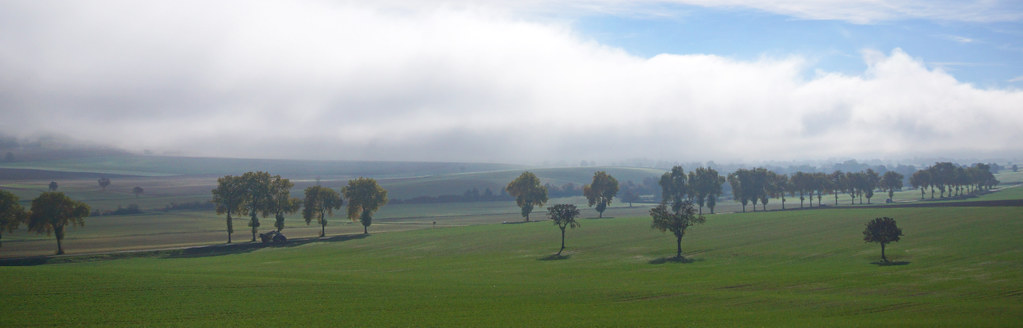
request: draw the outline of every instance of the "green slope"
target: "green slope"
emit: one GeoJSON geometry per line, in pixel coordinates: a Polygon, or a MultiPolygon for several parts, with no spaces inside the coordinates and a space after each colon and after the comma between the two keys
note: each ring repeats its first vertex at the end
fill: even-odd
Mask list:
{"type": "Polygon", "coordinates": [[[707,224],[693,228],[682,244],[692,263],[664,261],[675,249],[672,237],[649,229],[649,218],[583,220],[583,227],[567,232],[567,259],[549,259],[559,245],[559,231],[549,223],[489,225],[376,234],[368,237],[238,253],[178,258],[156,257],[22,267],[0,267],[4,299],[10,300],[0,326],[361,326],[988,326],[1014,326],[1023,318],[1023,246],[1017,235],[1023,228],[1023,208],[850,209],[714,215],[707,224]],[[889,247],[889,256],[903,265],[878,266],[879,246],[862,242],[861,232],[867,220],[877,216],[895,216],[905,233],[904,240],[889,247]]]}

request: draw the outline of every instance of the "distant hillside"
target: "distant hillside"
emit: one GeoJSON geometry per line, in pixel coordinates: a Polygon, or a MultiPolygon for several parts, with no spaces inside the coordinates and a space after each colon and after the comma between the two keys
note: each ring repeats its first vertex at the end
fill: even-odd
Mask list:
{"type": "Polygon", "coordinates": [[[389,195],[394,198],[408,198],[426,195],[462,195],[465,191],[475,188],[480,192],[490,189],[494,194],[500,194],[506,185],[526,170],[533,172],[544,182],[559,187],[571,182],[578,188],[585,184],[589,184],[595,171],[605,171],[617,179],[621,185],[630,180],[637,184],[648,178],[657,178],[665,171],[655,169],[641,168],[607,167],[572,167],[570,168],[557,168],[519,169],[499,171],[450,174],[411,178],[391,179],[385,179],[381,181],[382,185],[389,190],[389,195]]]}
{"type": "Polygon", "coordinates": [[[416,177],[469,172],[482,172],[515,169],[521,166],[500,164],[412,162],[331,161],[288,160],[213,158],[156,156],[122,154],[118,155],[83,157],[53,160],[1,162],[0,168],[47,170],[52,171],[146,176],[212,176],[237,175],[249,171],[265,171],[294,179],[338,179],[362,176],[382,178],[416,177]]]}

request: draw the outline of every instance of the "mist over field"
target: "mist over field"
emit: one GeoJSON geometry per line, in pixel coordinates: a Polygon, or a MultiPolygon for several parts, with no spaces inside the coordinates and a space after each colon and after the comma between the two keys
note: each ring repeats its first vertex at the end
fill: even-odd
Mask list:
{"type": "Polygon", "coordinates": [[[51,2],[17,1],[0,4],[0,131],[23,139],[55,134],[135,152],[218,157],[521,163],[622,163],[630,160],[735,162],[891,158],[1018,158],[1023,152],[1023,102],[1019,7],[997,1],[964,6],[942,2],[924,6],[898,3],[882,8],[837,4],[831,6],[793,1],[787,5],[732,4],[735,10],[693,1],[674,2],[556,1],[544,5],[494,2],[431,2],[231,1],[155,3],[126,1],[51,2]],[[666,22],[696,24],[701,16],[737,15],[741,18],[698,25],[660,26],[666,22]],[[610,36],[619,19],[636,25],[610,36]],[[738,24],[739,32],[721,36],[715,31],[738,24]],[[797,37],[812,30],[827,41],[797,37]],[[772,25],[809,24],[777,32],[772,25]],[[648,25],[654,25],[647,34],[625,35],[648,25]],[[752,49],[730,48],[748,42],[752,49]],[[921,28],[915,21],[936,22],[921,28]]]}

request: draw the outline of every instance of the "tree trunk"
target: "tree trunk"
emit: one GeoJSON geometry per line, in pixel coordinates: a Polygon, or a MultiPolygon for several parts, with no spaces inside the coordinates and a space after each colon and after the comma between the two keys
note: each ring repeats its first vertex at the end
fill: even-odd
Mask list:
{"type": "Polygon", "coordinates": [[[681,244],[682,237],[677,237],[677,251],[676,258],[681,259],[682,259],[682,255],[681,244]]]}
{"type": "MultiPolygon", "coordinates": [[[[320,237],[325,237],[325,224],[321,224],[321,234],[320,237]]],[[[321,223],[325,221],[323,221],[321,220],[321,223]]]]}
{"type": "Polygon", "coordinates": [[[565,229],[563,226],[561,229],[561,247],[557,255],[560,256],[562,252],[565,248],[565,229]]]}
{"type": "Polygon", "coordinates": [[[61,238],[56,238],[57,242],[58,249],[56,253],[56,255],[60,255],[64,254],[64,250],[63,252],[61,241],[62,241],[61,238]]]}
{"type": "Polygon", "coordinates": [[[364,234],[368,234],[368,227],[364,225],[364,234]]]}
{"type": "Polygon", "coordinates": [[[232,218],[229,211],[228,211],[227,216],[227,222],[228,238],[228,242],[226,243],[230,244],[232,241],[231,236],[233,232],[233,223],[232,218]]]}
{"type": "Polygon", "coordinates": [[[889,262],[885,255],[885,243],[881,243],[882,258],[885,263],[887,263],[889,262]]]}

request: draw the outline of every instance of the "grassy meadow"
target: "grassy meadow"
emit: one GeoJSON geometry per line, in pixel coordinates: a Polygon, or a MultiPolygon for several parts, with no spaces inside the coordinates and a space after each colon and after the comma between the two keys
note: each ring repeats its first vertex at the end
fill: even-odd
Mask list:
{"type": "MultiPolygon", "coordinates": [[[[144,213],[88,217],[84,227],[69,228],[64,244],[69,255],[21,262],[9,258],[54,254],[54,237],[19,231],[4,234],[0,257],[20,266],[0,266],[6,312],[0,318],[0,327],[49,326],[560,326],[1015,326],[1023,317],[1023,242],[1017,237],[1023,229],[1023,207],[870,208],[850,204],[848,195],[823,197],[826,209],[740,213],[741,205],[723,199],[705,224],[691,228],[682,243],[688,261],[674,261],[674,236],[650,229],[649,204],[614,203],[600,220],[581,196],[553,199],[549,203],[572,203],[582,208],[582,227],[568,231],[566,253],[555,258],[561,232],[548,221],[520,224],[521,218],[513,201],[387,205],[376,214],[368,236],[361,234],[362,226],[342,218],[343,208],[330,217],[325,239],[316,239],[320,227],[306,225],[299,214],[288,215],[284,232],[294,241],[283,247],[252,246],[246,217],[235,217],[234,247],[181,248],[226,243],[225,218],[209,210],[159,210],[172,203],[207,202],[218,176],[260,169],[294,180],[293,197],[317,181],[336,189],[353,176],[373,176],[396,198],[461,193],[467,189],[501,188],[525,168],[493,164],[321,162],[193,159],[116,155],[73,160],[3,163],[0,169],[34,169],[0,172],[0,187],[18,194],[25,206],[55,179],[69,196],[104,211],[137,203],[144,213]],[[881,216],[895,217],[906,236],[886,249],[895,265],[879,265],[880,245],[863,243],[861,233],[867,220],[881,216]],[[97,175],[111,175],[112,184],[103,192],[96,183],[97,175]],[[136,184],[146,190],[140,197],[130,193],[136,184]]],[[[533,170],[544,182],[585,184],[596,170],[606,170],[622,182],[661,174],[658,170],[627,168],[554,168],[533,170]]],[[[973,200],[1023,199],[1023,173],[1004,172],[997,177],[1010,185],[973,200]]],[[[919,202],[919,190],[896,191],[895,203],[919,202]]],[[[781,199],[771,199],[766,209],[781,209],[781,199]]],[[[883,205],[886,194],[877,192],[871,203],[883,205]]],[[[789,196],[785,207],[798,208],[799,198],[789,196]]],[[[261,233],[270,229],[273,218],[262,219],[261,233]]],[[[532,218],[543,219],[545,208],[536,208],[532,218]]]]}
{"type": "Polygon", "coordinates": [[[95,260],[86,256],[68,263],[0,268],[7,311],[0,318],[0,326],[261,326],[285,324],[295,326],[784,326],[1015,326],[1023,317],[1023,244],[1017,236],[1023,228],[1023,209],[1016,207],[845,209],[712,215],[704,225],[692,227],[682,244],[689,263],[674,262],[674,237],[649,229],[650,218],[582,219],[582,227],[568,231],[565,256],[553,257],[559,245],[559,230],[548,222],[509,225],[495,224],[388,232],[285,247],[269,247],[229,253],[188,254],[170,251],[117,260],[95,260]],[[867,220],[879,216],[895,217],[906,236],[888,247],[888,256],[898,265],[878,265],[880,246],[863,242],[861,232],[867,220]]]}

